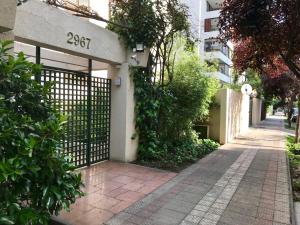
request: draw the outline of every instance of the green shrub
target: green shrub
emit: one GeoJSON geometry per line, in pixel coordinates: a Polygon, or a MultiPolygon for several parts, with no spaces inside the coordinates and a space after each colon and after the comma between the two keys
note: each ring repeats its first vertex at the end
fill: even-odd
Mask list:
{"type": "Polygon", "coordinates": [[[202,150],[203,153],[206,154],[207,154],[216,150],[217,150],[220,145],[217,143],[209,139],[203,139],[201,144],[202,150]]]}
{"type": "Polygon", "coordinates": [[[298,180],[294,180],[293,183],[293,190],[298,191],[299,193],[300,189],[300,181],[298,180]]]}
{"type": "Polygon", "coordinates": [[[294,154],[296,155],[300,155],[300,143],[292,143],[291,142],[287,143],[288,152],[289,151],[294,154]]]}
{"type": "Polygon", "coordinates": [[[162,112],[160,120],[166,122],[161,124],[162,126],[160,130],[163,131],[162,135],[168,139],[172,138],[176,140],[190,135],[192,130],[193,122],[197,120],[202,120],[209,115],[209,107],[212,102],[212,98],[216,93],[220,83],[214,78],[207,76],[207,74],[215,69],[206,65],[208,64],[202,63],[197,55],[193,53],[183,53],[175,64],[173,80],[172,81],[165,92],[168,93],[169,98],[162,102],[162,112]]]}
{"type": "Polygon", "coordinates": [[[84,194],[80,191],[81,181],[81,176],[74,173],[74,167],[68,163],[66,159],[58,153],[60,146],[60,140],[63,133],[63,127],[64,119],[52,105],[49,92],[51,84],[47,83],[43,86],[32,79],[34,75],[40,74],[40,66],[27,62],[22,52],[15,58],[7,55],[8,46],[11,42],[0,42],[0,158],[0,224],[11,224],[26,225],[47,224],[49,219],[52,214],[57,214],[60,210],[68,208],[70,204],[75,202],[75,198],[84,194]]]}
{"type": "Polygon", "coordinates": [[[144,71],[142,71],[138,68],[131,68],[135,85],[135,95],[137,103],[135,108],[137,117],[136,116],[137,131],[139,135],[139,145],[138,149],[140,161],[156,161],[163,162],[165,166],[159,166],[167,168],[177,167],[188,162],[192,162],[214,150],[219,146],[216,143],[209,140],[200,140],[193,129],[195,121],[201,120],[207,117],[209,113],[209,107],[212,102],[213,97],[218,90],[219,84],[217,80],[211,77],[207,76],[207,72],[212,72],[214,68],[210,67],[206,64],[201,62],[199,58],[193,53],[182,53],[175,64],[173,78],[171,82],[163,88],[156,86],[151,83],[151,75],[144,71]]]}
{"type": "Polygon", "coordinates": [[[208,139],[201,140],[188,138],[190,139],[180,140],[175,143],[165,143],[159,146],[160,150],[155,152],[155,158],[152,157],[151,159],[148,158],[140,159],[143,164],[171,170],[177,171],[181,169],[187,165],[194,162],[208,154],[218,149],[219,144],[215,142],[208,139]]]}

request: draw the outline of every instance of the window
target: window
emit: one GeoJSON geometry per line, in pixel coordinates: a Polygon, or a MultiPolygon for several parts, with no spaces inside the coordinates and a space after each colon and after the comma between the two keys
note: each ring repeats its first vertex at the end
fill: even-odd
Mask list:
{"type": "Polygon", "coordinates": [[[221,8],[218,6],[213,7],[207,0],[206,4],[207,2],[207,12],[212,11],[218,10],[221,8]]]}
{"type": "Polygon", "coordinates": [[[208,66],[217,66],[217,71],[228,76],[230,76],[230,66],[225,63],[221,61],[211,61],[207,60],[204,62],[206,62],[208,66]]]}
{"type": "Polygon", "coordinates": [[[230,58],[231,56],[231,49],[225,44],[221,43],[216,39],[206,39],[205,42],[204,47],[206,52],[216,51],[220,51],[225,55],[230,58]]]}
{"type": "Polygon", "coordinates": [[[220,44],[218,40],[216,39],[206,39],[205,42],[204,47],[205,45],[205,51],[207,52],[216,51],[220,51],[220,44]]]}
{"type": "Polygon", "coordinates": [[[213,18],[211,19],[205,19],[205,32],[209,32],[218,30],[218,26],[219,18],[213,18]]]}
{"type": "Polygon", "coordinates": [[[213,8],[209,3],[208,1],[207,4],[207,11],[213,11],[214,9],[213,8]]]}
{"type": "Polygon", "coordinates": [[[222,53],[228,57],[230,57],[230,49],[226,44],[222,44],[221,51],[222,53]]]}
{"type": "Polygon", "coordinates": [[[228,76],[229,76],[229,67],[230,69],[229,65],[225,64],[227,63],[220,62],[218,66],[218,71],[228,76]]]}

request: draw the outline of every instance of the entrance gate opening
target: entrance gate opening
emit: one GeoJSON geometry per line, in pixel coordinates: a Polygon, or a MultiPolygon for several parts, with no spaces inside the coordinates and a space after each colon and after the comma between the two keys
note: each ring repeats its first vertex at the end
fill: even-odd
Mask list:
{"type": "MultiPolygon", "coordinates": [[[[91,75],[91,70],[88,73],[52,67],[43,66],[40,80],[43,84],[47,81],[53,82],[53,86],[51,90],[51,97],[56,107],[66,116],[67,122],[64,131],[64,136],[62,139],[62,146],[61,153],[70,157],[71,162],[77,167],[88,166],[95,163],[109,159],[110,141],[111,87],[111,80],[105,78],[95,77],[91,75]]],[[[91,68],[91,59],[89,62],[91,68]]]]}
{"type": "Polygon", "coordinates": [[[65,131],[63,139],[62,154],[70,156],[71,160],[77,167],[81,167],[105,160],[109,159],[110,127],[110,104],[111,80],[97,77],[93,77],[88,73],[74,71],[44,66],[42,70],[41,83],[48,81],[54,82],[51,92],[51,96],[54,103],[61,112],[67,116],[67,122],[65,126],[65,131]]]}
{"type": "Polygon", "coordinates": [[[111,109],[111,80],[106,78],[105,74],[99,73],[101,69],[105,70],[107,64],[97,61],[88,60],[88,59],[63,53],[18,42],[15,42],[15,53],[22,52],[24,53],[28,61],[38,64],[43,64],[41,74],[34,78],[43,84],[47,81],[52,82],[51,97],[53,103],[66,117],[67,122],[64,126],[64,133],[62,140],[61,153],[70,157],[70,161],[77,167],[89,166],[91,164],[110,159],[110,131],[111,109]]]}

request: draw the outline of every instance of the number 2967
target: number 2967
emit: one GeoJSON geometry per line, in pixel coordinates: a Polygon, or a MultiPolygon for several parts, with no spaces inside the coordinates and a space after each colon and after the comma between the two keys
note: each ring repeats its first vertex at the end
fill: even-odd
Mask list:
{"type": "Polygon", "coordinates": [[[70,44],[77,46],[79,46],[83,48],[90,49],[90,47],[91,39],[86,37],[80,36],[77,34],[75,34],[71,32],[70,31],[67,35],[68,37],[67,43],[70,44]]]}

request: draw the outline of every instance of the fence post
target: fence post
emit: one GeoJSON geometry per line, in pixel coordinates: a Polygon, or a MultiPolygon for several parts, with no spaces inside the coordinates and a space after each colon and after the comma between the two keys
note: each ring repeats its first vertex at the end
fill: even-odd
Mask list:
{"type": "MultiPolygon", "coordinates": [[[[41,64],[41,48],[38,46],[36,46],[36,64],[41,64]]],[[[41,83],[41,73],[37,73],[36,75],[35,73],[35,80],[39,83],[41,83]]]]}
{"type": "Polygon", "coordinates": [[[92,106],[91,108],[92,100],[91,92],[92,74],[92,61],[90,58],[88,61],[88,69],[87,88],[87,127],[87,150],[86,154],[87,160],[87,165],[90,166],[91,164],[91,131],[92,113],[92,106]]]}

